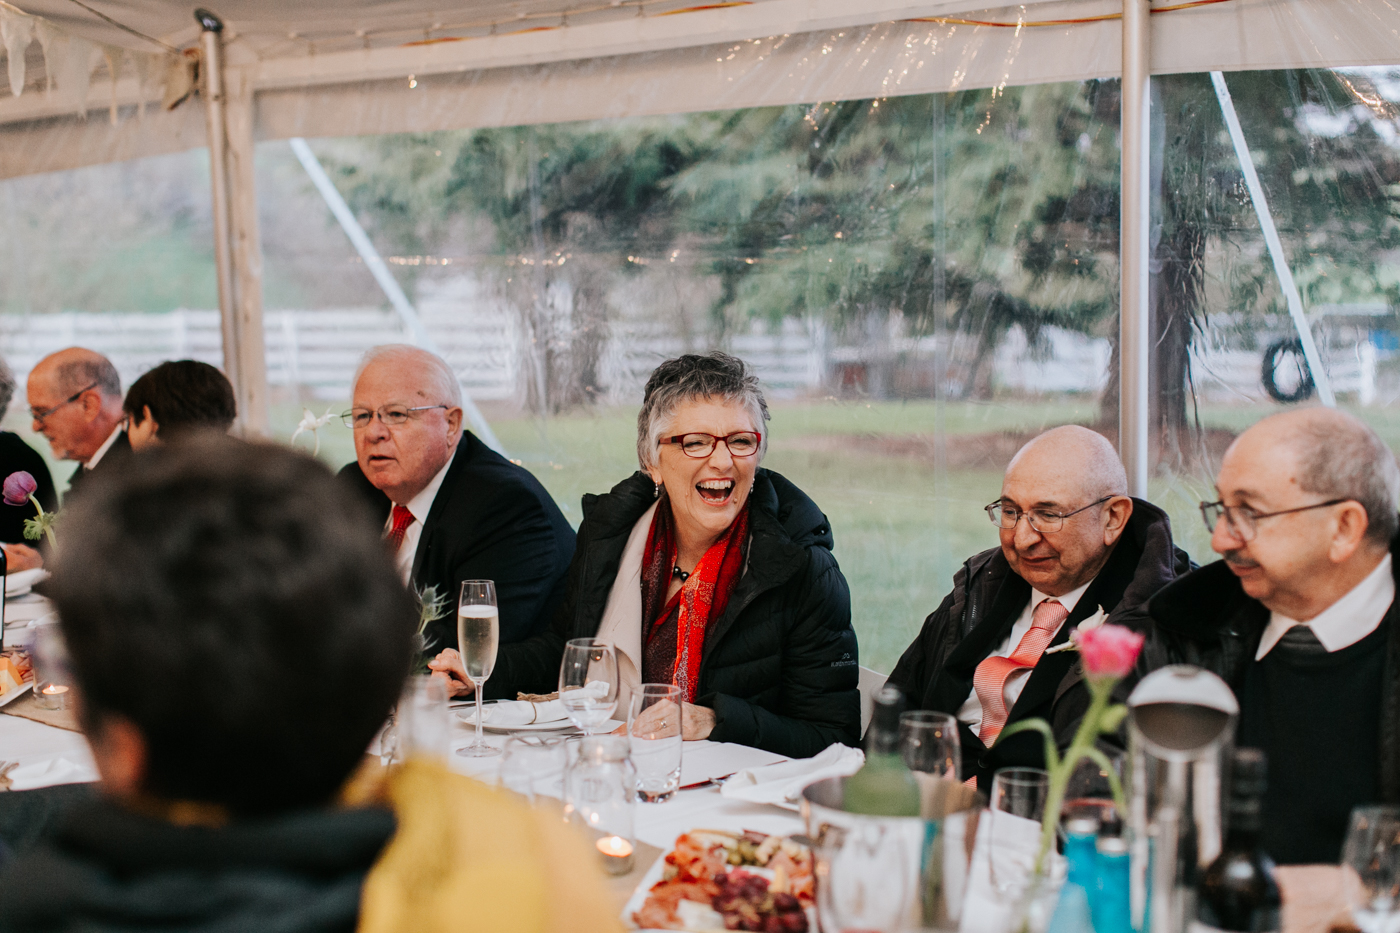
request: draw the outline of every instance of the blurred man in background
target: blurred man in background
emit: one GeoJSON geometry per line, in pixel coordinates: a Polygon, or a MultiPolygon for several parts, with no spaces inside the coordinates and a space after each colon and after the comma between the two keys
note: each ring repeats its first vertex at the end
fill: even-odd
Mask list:
{"type": "Polygon", "coordinates": [[[224,374],[212,365],[194,360],[165,361],[143,374],[128,389],[122,409],[127,419],[127,434],[133,449],[140,450],[169,440],[189,431],[202,429],[229,432],[236,418],[236,403],[233,388],[224,374]]]}
{"type": "Polygon", "coordinates": [[[1392,558],[1400,538],[1400,471],[1392,453],[1372,429],[1351,415],[1331,409],[1309,407],[1268,417],[1238,436],[1224,456],[1215,486],[1220,501],[1201,504],[1213,547],[1224,559],[1195,571],[1162,591],[1148,605],[1156,629],[1143,654],[1147,666],[1183,661],[1212,669],[1230,684],[1241,705],[1236,745],[1261,748],[1269,758],[1261,844],[1277,863],[1337,863],[1353,806],[1400,802],[1400,623],[1395,606],[1398,563],[1392,558]]]}
{"type": "Polygon", "coordinates": [[[27,383],[27,395],[32,421],[32,430],[48,438],[55,459],[79,461],[80,466],[69,478],[70,489],[77,489],[88,475],[102,466],[111,467],[130,453],[130,444],[123,428],[124,418],[120,377],[110,360],[94,351],[79,347],[71,347],[46,356],[30,372],[27,383]]]}
{"type": "Polygon", "coordinates": [[[405,583],[421,594],[433,587],[449,606],[447,617],[429,624],[424,632],[424,650],[433,654],[457,646],[455,607],[463,579],[494,580],[499,608],[501,645],[521,641],[546,628],[562,598],[564,578],[574,551],[575,534],[549,494],[531,473],[496,453],[463,427],[462,393],[455,373],[439,356],[408,345],[386,345],[369,350],[356,373],[352,408],[344,417],[354,434],[357,462],[347,465],[340,474],[371,503],[405,583]]]}
{"type": "Polygon", "coordinates": [[[410,665],[416,613],[359,504],[318,462],[283,448],[208,435],[134,455],[129,466],[93,479],[65,516],[65,545],[54,562],[53,598],[71,657],[82,720],[101,777],[100,796],[75,805],[40,845],[12,859],[0,873],[0,931],[164,929],[318,931],[610,931],[619,926],[596,860],[559,820],[423,759],[383,774],[376,764],[352,781],[376,732],[398,700],[410,665]]]}

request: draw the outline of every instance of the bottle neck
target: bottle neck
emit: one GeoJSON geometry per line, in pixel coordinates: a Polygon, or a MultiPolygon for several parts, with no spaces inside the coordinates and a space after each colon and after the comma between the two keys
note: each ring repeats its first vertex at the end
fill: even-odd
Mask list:
{"type": "Polygon", "coordinates": [[[872,724],[868,734],[866,751],[868,756],[890,756],[899,754],[899,741],[897,720],[893,729],[887,723],[883,723],[877,718],[872,724]]]}
{"type": "Polygon", "coordinates": [[[1225,847],[1231,850],[1246,850],[1258,848],[1261,829],[1261,800],[1257,797],[1237,798],[1231,801],[1225,847]]]}

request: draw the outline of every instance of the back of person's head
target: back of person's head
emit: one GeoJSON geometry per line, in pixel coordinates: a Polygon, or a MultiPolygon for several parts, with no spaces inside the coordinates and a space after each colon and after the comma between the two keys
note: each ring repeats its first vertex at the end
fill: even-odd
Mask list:
{"type": "Polygon", "coordinates": [[[13,399],[17,385],[17,381],[13,371],[4,358],[0,356],[0,418],[4,417],[13,399]]]}
{"type": "Polygon", "coordinates": [[[415,611],[358,501],[318,462],[284,448],[205,434],[139,454],[110,475],[96,475],[65,514],[62,541],[53,568],[52,595],[71,654],[87,729],[99,736],[107,718],[118,717],[134,726],[146,743],[146,767],[140,791],[155,798],[216,803],[238,816],[265,814],[328,802],[363,758],[369,743],[398,698],[411,662],[415,611]]]}
{"type": "Polygon", "coordinates": [[[143,374],[130,387],[123,403],[123,411],[136,425],[144,422],[146,407],[159,427],[160,434],[168,440],[170,435],[197,428],[203,428],[228,431],[236,417],[235,395],[229,380],[214,366],[194,360],[166,361],[143,374]]]}

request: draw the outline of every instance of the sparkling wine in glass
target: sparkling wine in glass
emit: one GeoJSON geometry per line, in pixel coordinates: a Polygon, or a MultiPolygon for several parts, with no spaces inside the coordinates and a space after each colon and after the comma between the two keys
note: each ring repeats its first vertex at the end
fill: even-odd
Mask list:
{"type": "Polygon", "coordinates": [[[501,750],[486,743],[483,736],[482,723],[482,694],[484,686],[495,666],[499,642],[499,615],[493,580],[467,580],[461,584],[458,612],[458,649],[468,676],[475,688],[476,731],[475,740],[470,744],[457,750],[458,755],[466,757],[487,757],[499,755],[501,750]]]}
{"type": "Polygon", "coordinates": [[[589,638],[580,638],[567,641],[560,669],[559,690],[561,704],[575,726],[590,736],[613,715],[618,703],[618,667],[615,651],[611,645],[589,638]]]}

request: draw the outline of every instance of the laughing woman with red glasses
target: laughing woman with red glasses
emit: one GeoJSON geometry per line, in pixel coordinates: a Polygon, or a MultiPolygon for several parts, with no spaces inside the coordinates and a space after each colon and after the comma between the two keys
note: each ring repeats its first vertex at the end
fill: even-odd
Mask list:
{"type": "MultiPolygon", "coordinates": [[[[672,683],[681,689],[683,737],[746,744],[793,757],[812,756],[834,742],[855,744],[859,741],[858,658],[847,584],[834,558],[830,524],[815,503],[784,477],[760,467],[766,444],[767,407],[757,379],[741,359],[718,352],[667,360],[650,375],[638,421],[638,457],[642,469],[601,496],[586,496],[564,603],[550,630],[520,644],[503,646],[487,694],[544,693],[554,690],[566,639],[592,637],[614,646],[619,663],[619,711],[626,710],[631,692],[641,683],[672,683]]],[[[471,691],[459,657],[446,650],[432,664],[460,695],[471,691]]]]}

